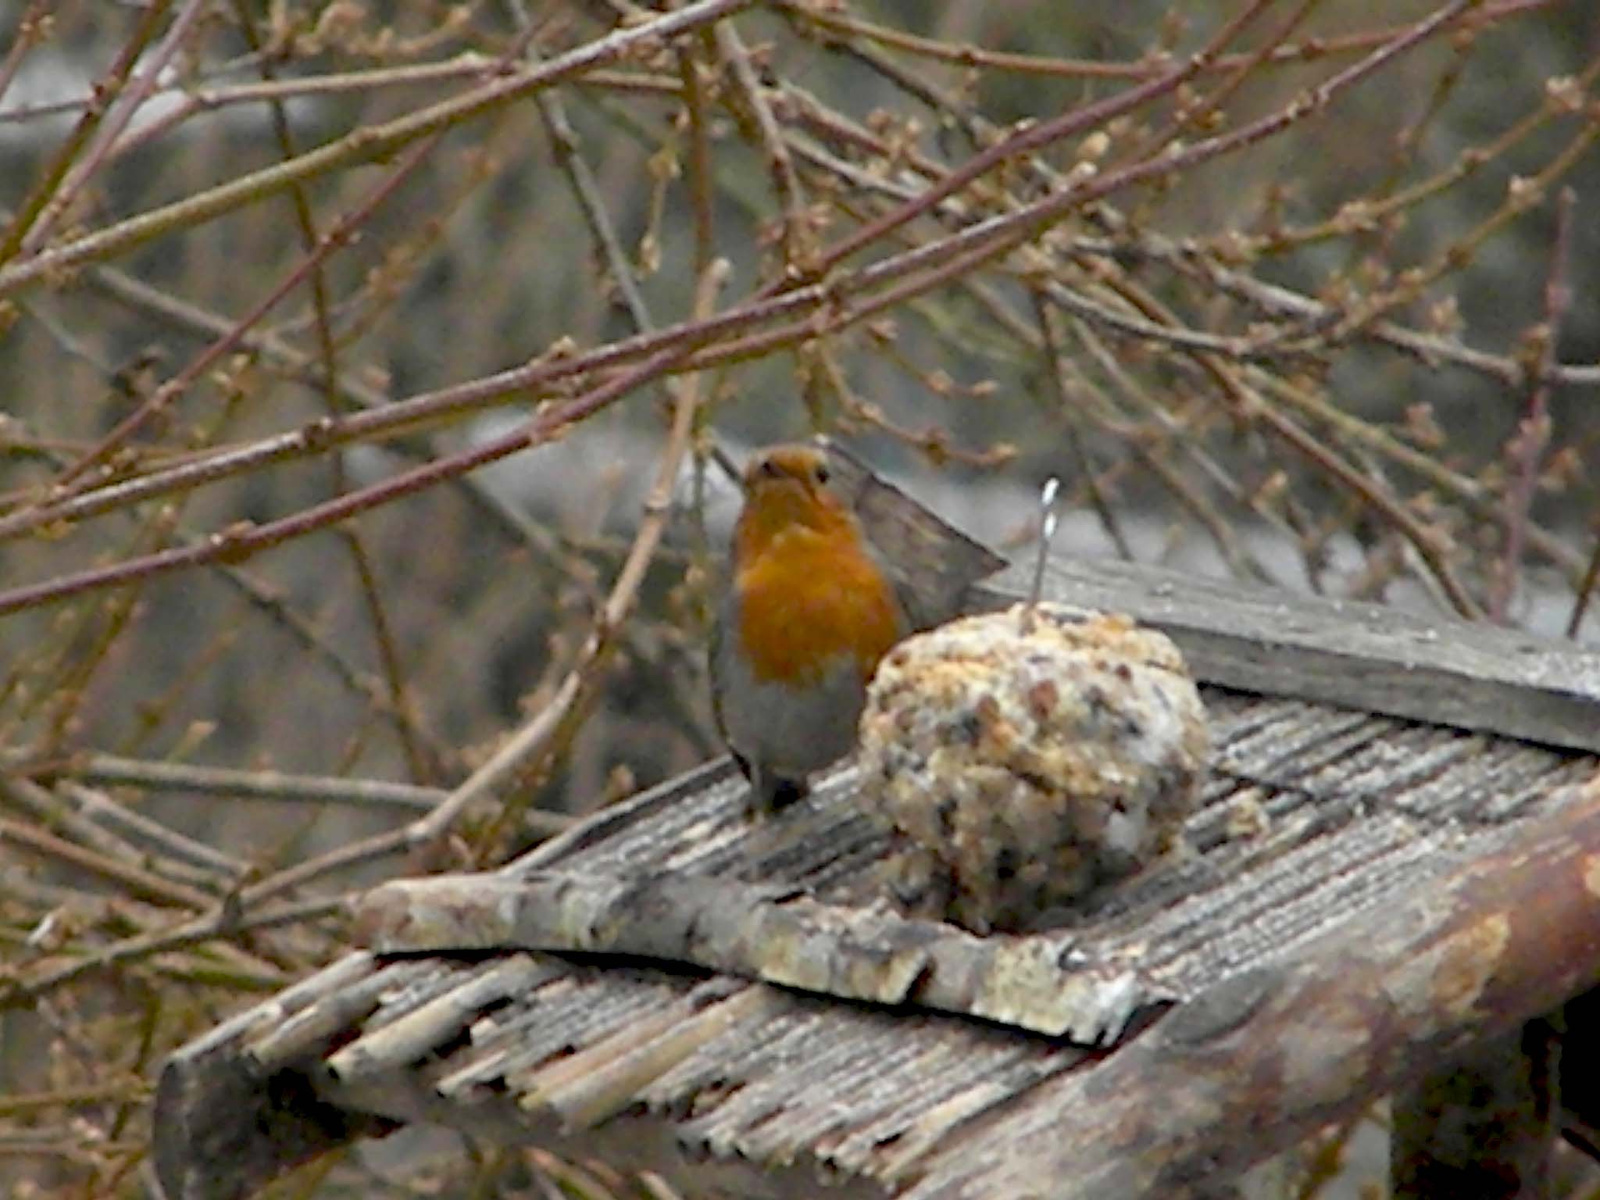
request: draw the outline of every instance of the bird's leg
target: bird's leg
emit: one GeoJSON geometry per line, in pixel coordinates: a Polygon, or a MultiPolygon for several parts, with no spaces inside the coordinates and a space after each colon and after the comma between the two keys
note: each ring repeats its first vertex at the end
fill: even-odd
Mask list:
{"type": "Polygon", "coordinates": [[[770,811],[776,812],[803,799],[809,792],[808,782],[803,778],[797,780],[793,779],[772,778],[769,782],[768,804],[770,811]]]}
{"type": "Polygon", "coordinates": [[[759,819],[773,814],[805,797],[809,789],[804,777],[798,780],[776,776],[765,767],[736,755],[736,759],[750,783],[746,806],[746,814],[753,819],[759,819]]]}
{"type": "Polygon", "coordinates": [[[763,769],[739,752],[730,748],[730,754],[748,783],[745,805],[746,816],[755,819],[771,809],[764,799],[765,791],[764,783],[765,773],[763,769]]]}

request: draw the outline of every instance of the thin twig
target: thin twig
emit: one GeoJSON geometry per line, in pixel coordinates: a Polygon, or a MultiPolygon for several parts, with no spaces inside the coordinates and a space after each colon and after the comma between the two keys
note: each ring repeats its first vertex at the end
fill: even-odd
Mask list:
{"type": "Polygon", "coordinates": [[[1504,502],[1505,544],[1498,571],[1494,575],[1488,608],[1490,620],[1506,625],[1519,577],[1533,498],[1537,487],[1541,461],[1551,435],[1548,371],[1557,358],[1562,323],[1570,304],[1571,294],[1566,277],[1576,193],[1568,186],[1559,192],[1555,209],[1551,254],[1545,286],[1543,321],[1527,335],[1531,359],[1534,363],[1526,403],[1526,414],[1505,449],[1511,468],[1511,480],[1504,502]]]}
{"type": "Polygon", "coordinates": [[[258,323],[277,303],[316,273],[326,258],[350,242],[371,214],[398,189],[415,169],[428,157],[437,141],[432,139],[410,149],[393,171],[324,235],[290,272],[223,336],[209,345],[180,372],[157,389],[91,449],[57,476],[52,490],[66,488],[117,449],[240,343],[246,330],[258,323]]]}
{"type": "Polygon", "coordinates": [[[805,197],[777,121],[758,80],[747,49],[731,23],[722,23],[715,28],[713,36],[720,55],[727,65],[743,110],[736,107],[734,111],[747,118],[754,129],[784,213],[783,244],[785,275],[799,279],[811,269],[815,255],[805,211],[805,197]]]}
{"type": "MultiPolygon", "coordinates": [[[[42,216],[82,151],[91,141],[160,25],[172,0],[153,0],[145,9],[139,21],[121,47],[116,59],[97,83],[90,103],[85,107],[71,133],[45,168],[39,172],[35,186],[18,207],[0,244],[0,264],[6,264],[16,256],[29,231],[42,216]]],[[[0,279],[6,271],[0,268],[0,279]]]]}
{"type": "MultiPolygon", "coordinates": [[[[53,0],[29,0],[28,6],[21,16],[13,32],[11,44],[7,49],[4,60],[0,62],[0,99],[3,99],[17,75],[28,53],[45,37],[48,26],[47,19],[53,6],[53,0]]],[[[80,107],[87,108],[92,100],[86,99],[80,107]]]]}
{"type": "MultiPolygon", "coordinates": [[[[206,7],[206,0],[185,0],[171,21],[166,35],[149,54],[141,57],[137,67],[117,96],[86,147],[83,155],[65,176],[20,241],[17,252],[23,257],[35,254],[43,247],[57,223],[105,162],[114,143],[155,89],[161,74],[189,38],[199,17],[206,7]]],[[[8,256],[0,252],[0,262],[8,256]]]]}
{"type": "MultiPolygon", "coordinates": [[[[109,154],[113,159],[170,133],[188,120],[235,106],[334,95],[373,93],[392,88],[436,86],[441,83],[481,77],[499,68],[500,57],[466,51],[446,60],[301,77],[199,87],[187,79],[156,89],[151,98],[169,102],[171,109],[123,135],[109,154]]],[[[679,85],[671,76],[640,71],[596,69],[572,81],[570,86],[673,98],[679,85]]],[[[81,112],[94,102],[91,94],[78,97],[20,104],[0,109],[0,125],[23,124],[56,115],[81,112]]],[[[247,55],[231,68],[250,65],[260,60],[262,55],[247,55]]],[[[45,7],[51,0],[32,0],[37,7],[45,7]]]]}
{"type": "MultiPolygon", "coordinates": [[[[369,620],[390,704],[401,717],[393,726],[413,779],[420,782],[436,776],[443,765],[426,757],[413,729],[418,724],[416,710],[406,686],[404,665],[377,582],[371,558],[358,531],[346,525],[337,531],[357,580],[359,594],[369,620]]],[[[340,412],[337,352],[331,324],[325,259],[316,253],[328,240],[319,234],[306,189],[297,183],[288,190],[300,235],[302,251],[313,262],[306,281],[310,289],[319,362],[318,389],[329,417],[340,412]]],[[[298,153],[282,100],[273,100],[268,105],[281,160],[291,161],[298,153]]],[[[436,146],[436,139],[429,139],[398,168],[384,191],[391,194],[436,146]]],[[[234,9],[238,24],[253,52],[262,48],[248,4],[235,0],[234,9]]],[[[329,456],[331,487],[335,495],[346,491],[346,474],[343,457],[329,456]]],[[[275,68],[268,57],[261,58],[260,71],[270,82],[275,68]]],[[[369,217],[376,205],[365,205],[360,221],[369,217]]]]}
{"type": "MultiPolygon", "coordinates": [[[[623,56],[639,46],[673,38],[722,19],[751,5],[755,0],[696,0],[680,9],[630,25],[569,51],[522,75],[489,83],[471,92],[379,126],[369,126],[287,163],[252,172],[202,193],[120,222],[0,270],[0,297],[40,283],[64,271],[117,256],[176,229],[190,228],[300,183],[308,182],[337,170],[391,157],[420,139],[443,132],[623,56]]],[[[162,10],[163,3],[152,3],[146,12],[162,10]]],[[[0,245],[0,263],[10,256],[0,245]]]]}
{"type": "MultiPolygon", "coordinates": [[[[480,795],[499,793],[545,768],[549,760],[564,747],[576,729],[617,636],[631,611],[672,509],[672,498],[681,466],[689,448],[701,397],[701,377],[691,374],[676,384],[672,427],[631,549],[580,653],[553,699],[438,809],[415,824],[415,837],[429,842],[447,829],[458,813],[480,795]]],[[[693,309],[698,317],[709,312],[731,269],[726,260],[716,259],[700,278],[693,309]]]]}
{"type": "Polygon", "coordinates": [[[50,966],[21,977],[0,977],[0,1009],[29,1002],[88,975],[164,953],[194,947],[221,937],[263,932],[284,926],[304,924],[345,911],[349,897],[338,896],[295,902],[242,914],[230,906],[219,906],[200,918],[183,921],[173,926],[136,935],[55,966],[50,966]]]}
{"type": "MultiPolygon", "coordinates": [[[[192,910],[205,908],[214,899],[205,893],[174,882],[100,852],[83,847],[31,824],[0,818],[0,836],[10,845],[62,866],[85,872],[99,879],[116,885],[129,893],[163,904],[192,910]]],[[[16,781],[0,780],[0,793],[15,798],[21,790],[16,781]]]]}
{"type": "Polygon", "coordinates": [[[1595,545],[1576,592],[1573,608],[1565,630],[1565,636],[1570,639],[1576,639],[1592,598],[1600,584],[1600,531],[1597,531],[1595,545]]]}
{"type": "MultiPolygon", "coordinates": [[[[124,758],[115,755],[95,754],[83,758],[25,768],[31,773],[51,775],[60,774],[103,786],[133,786],[149,790],[193,792],[218,797],[231,797],[419,813],[429,812],[449,793],[444,789],[375,780],[289,774],[268,770],[243,770],[124,758]]],[[[545,832],[557,833],[568,827],[569,819],[548,813],[551,822],[545,832]]]]}
{"type": "MultiPolygon", "coordinates": [[[[1168,67],[1162,55],[1151,55],[1130,62],[1110,62],[1098,59],[1074,59],[1001,51],[971,43],[955,44],[860,19],[826,5],[789,0],[780,0],[781,11],[802,26],[813,25],[826,32],[822,36],[842,35],[870,40],[894,49],[966,68],[989,69],[1041,76],[1080,79],[1149,79],[1168,67]]],[[[1389,41],[1404,29],[1392,26],[1332,36],[1319,36],[1296,43],[1275,45],[1265,60],[1273,65],[1313,62],[1329,56],[1363,52],[1389,41]]],[[[1560,0],[1503,0],[1499,3],[1483,3],[1461,16],[1460,24],[1486,24],[1548,8],[1560,0]]],[[[1251,54],[1224,54],[1205,68],[1210,73],[1235,71],[1251,54]]]]}

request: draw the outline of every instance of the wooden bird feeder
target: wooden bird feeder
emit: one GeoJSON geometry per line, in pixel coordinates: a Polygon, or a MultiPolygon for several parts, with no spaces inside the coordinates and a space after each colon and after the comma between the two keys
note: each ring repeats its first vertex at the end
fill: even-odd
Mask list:
{"type": "MultiPolygon", "coordinates": [[[[158,1170],[172,1200],[236,1198],[331,1147],[415,1121],[657,1173],[692,1195],[1131,1198],[1223,1195],[1239,1172],[1394,1093],[1400,1194],[1515,1195],[1564,1127],[1575,1137],[1596,1120],[1593,1078],[1552,1101],[1553,1076],[1529,1068],[1509,1138],[1464,1150],[1449,1137],[1450,1082],[1510,1048],[1517,1062],[1549,1050],[1524,1029],[1600,982],[1600,655],[1487,627],[1423,622],[1386,609],[1254,591],[1131,565],[1054,561],[1045,582],[1048,600],[1127,613],[1172,635],[1203,684],[1215,749],[1202,807],[1185,829],[1193,853],[1126,881],[1056,930],[986,939],[875,907],[868,885],[884,836],[856,811],[854,768],[838,768],[811,798],[758,825],[742,818],[742,781],[725,759],[608,809],[497,873],[391,882],[361,905],[370,945],[236,1017],[180,1051],[165,1068],[155,1113],[158,1170]],[[1443,1178],[1476,1181],[1465,1190],[1437,1191],[1443,1178]]],[[[1028,584],[1020,570],[971,596],[974,609],[1014,602],[1028,584]]],[[[1594,1051],[1593,1022],[1568,1020],[1568,1062],[1594,1051]]]]}

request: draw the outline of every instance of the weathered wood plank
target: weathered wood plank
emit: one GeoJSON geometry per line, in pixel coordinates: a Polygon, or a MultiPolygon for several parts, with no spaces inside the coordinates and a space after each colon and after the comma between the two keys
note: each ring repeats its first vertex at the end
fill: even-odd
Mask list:
{"type": "Polygon", "coordinates": [[[1127,966],[1063,963],[1061,942],[1043,937],[978,937],[943,922],[907,919],[881,906],[867,909],[825,904],[784,890],[713,879],[657,874],[632,879],[538,871],[521,876],[450,875],[383,883],[355,903],[355,928],[362,943],[379,953],[539,950],[614,953],[687,963],[748,978],[839,997],[892,1005],[908,1004],[994,1020],[1087,1044],[1114,1041],[1137,1008],[1159,1001],[1182,999],[1127,966]]]}
{"type": "MultiPolygon", "coordinates": [[[[1431,622],[1383,606],[1302,596],[1119,561],[1073,559],[1057,554],[1046,569],[1045,599],[1084,608],[1124,612],[1171,635],[1200,681],[1249,692],[1302,699],[1497,734],[1565,748],[1600,751],[1600,653],[1570,643],[1443,617],[1431,622]]],[[[1019,565],[971,591],[974,607],[1012,603],[1027,593],[1032,568],[1019,565]]]]}
{"type": "MultiPolygon", "coordinates": [[[[363,1134],[375,1134],[393,1126],[387,1121],[336,1107],[317,1097],[303,1075],[265,1068],[241,1048],[247,1035],[280,1024],[306,1001],[363,974],[370,967],[370,957],[354,953],[260,1005],[241,1013],[175,1053],[162,1071],[155,1102],[153,1148],[157,1175],[171,1200],[241,1200],[292,1166],[306,1162],[363,1134]]],[[[311,1051],[327,1049],[325,1040],[311,1051]]]]}
{"type": "Polygon", "coordinates": [[[998,1195],[1047,1194],[1067,1200],[1173,1200],[1210,1194],[1205,1187],[1281,1150],[1328,1123],[1353,1118],[1373,1098],[1452,1061],[1467,1049],[1550,1010],[1600,977],[1600,779],[1569,790],[1540,821],[1516,826],[1479,858],[1413,892],[1408,899],[1309,944],[1284,963],[1239,974],[1170,1014],[1151,1031],[1089,1069],[1044,1085],[1014,1114],[985,1128],[980,1144],[956,1144],[910,1195],[915,1200],[971,1200],[998,1195]]]}

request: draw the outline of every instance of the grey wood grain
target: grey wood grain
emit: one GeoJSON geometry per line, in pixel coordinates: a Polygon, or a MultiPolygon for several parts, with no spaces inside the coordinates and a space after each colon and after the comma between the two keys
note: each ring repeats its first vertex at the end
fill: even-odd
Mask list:
{"type": "MultiPolygon", "coordinates": [[[[1200,681],[1249,692],[1295,698],[1491,733],[1569,749],[1600,751],[1600,653],[1568,642],[1444,618],[1428,621],[1382,605],[1304,596],[1113,560],[1078,560],[1055,555],[1046,569],[1044,599],[1083,608],[1124,612],[1171,635],[1200,681]]],[[[1032,568],[1019,564],[971,591],[973,608],[1014,602],[1026,595],[1032,568]]]]}

